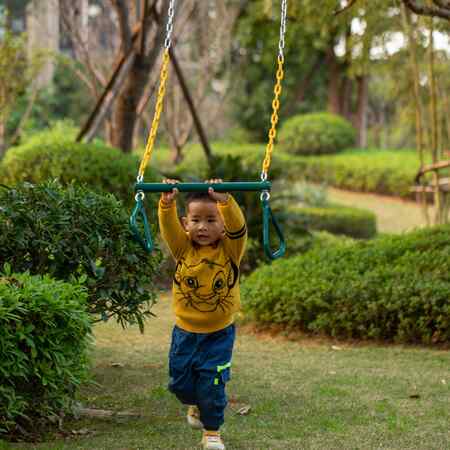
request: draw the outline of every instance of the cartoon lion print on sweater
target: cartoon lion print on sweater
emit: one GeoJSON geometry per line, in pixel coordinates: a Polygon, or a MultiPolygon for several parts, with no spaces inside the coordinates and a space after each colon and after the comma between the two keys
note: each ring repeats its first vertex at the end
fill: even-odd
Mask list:
{"type": "Polygon", "coordinates": [[[239,273],[239,269],[230,258],[224,265],[203,258],[199,263],[191,265],[187,264],[183,257],[178,261],[174,277],[174,281],[179,289],[180,300],[184,301],[186,307],[191,307],[201,312],[214,312],[219,308],[224,312],[233,305],[232,298],[230,294],[238,279],[239,273]]]}

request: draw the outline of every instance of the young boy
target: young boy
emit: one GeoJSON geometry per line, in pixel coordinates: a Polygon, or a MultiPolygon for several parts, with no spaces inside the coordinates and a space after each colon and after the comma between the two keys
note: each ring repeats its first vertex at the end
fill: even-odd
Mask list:
{"type": "MultiPolygon", "coordinates": [[[[187,421],[192,428],[203,428],[202,446],[206,450],[225,450],[218,428],[224,423],[224,412],[227,402],[224,385],[230,378],[231,359],[235,336],[234,313],[240,308],[239,279],[239,265],[244,252],[247,236],[246,224],[242,212],[232,196],[226,193],[217,193],[210,187],[208,193],[191,193],[186,200],[186,216],[182,218],[182,226],[178,217],[175,200],[178,190],[162,194],[159,205],[159,220],[161,233],[177,263],[173,280],[173,307],[176,317],[176,324],[173,330],[169,359],[170,382],[169,389],[184,404],[188,405],[187,421]]],[[[212,179],[208,183],[221,183],[220,179],[212,179]]],[[[178,181],[166,179],[165,183],[175,183],[178,181]]]]}

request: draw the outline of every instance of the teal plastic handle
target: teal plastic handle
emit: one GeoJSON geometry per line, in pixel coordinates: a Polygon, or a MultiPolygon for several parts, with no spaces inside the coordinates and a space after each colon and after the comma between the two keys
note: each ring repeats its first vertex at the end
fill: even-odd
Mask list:
{"type": "Polygon", "coordinates": [[[135,206],[130,217],[130,227],[133,234],[134,239],[139,243],[140,243],[144,250],[150,253],[153,251],[154,247],[153,239],[152,239],[150,226],[147,217],[143,201],[143,199],[137,198],[135,206]],[[139,217],[142,219],[144,230],[144,236],[142,236],[139,229],[137,225],[137,221],[139,217]]]}
{"type": "Polygon", "coordinates": [[[264,251],[266,255],[270,260],[274,260],[281,257],[285,255],[286,249],[286,245],[283,233],[280,226],[277,221],[270,207],[268,199],[262,199],[263,219],[263,243],[264,251]],[[270,221],[273,225],[280,242],[279,247],[276,251],[272,251],[270,244],[270,221]]]}
{"type": "Polygon", "coordinates": [[[213,183],[204,183],[200,182],[188,183],[176,183],[172,184],[162,183],[135,183],[135,192],[141,191],[146,192],[171,192],[175,187],[181,192],[208,192],[208,190],[211,186],[216,192],[256,191],[269,191],[271,188],[271,182],[267,181],[262,181],[260,182],[235,182],[213,183]]]}

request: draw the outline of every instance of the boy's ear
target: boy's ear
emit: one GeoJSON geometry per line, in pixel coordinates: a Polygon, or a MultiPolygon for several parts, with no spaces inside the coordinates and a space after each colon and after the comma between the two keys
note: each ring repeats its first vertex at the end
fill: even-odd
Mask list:
{"type": "Polygon", "coordinates": [[[187,217],[183,216],[182,218],[181,216],[181,221],[184,229],[186,230],[187,228],[188,221],[187,217]]]}

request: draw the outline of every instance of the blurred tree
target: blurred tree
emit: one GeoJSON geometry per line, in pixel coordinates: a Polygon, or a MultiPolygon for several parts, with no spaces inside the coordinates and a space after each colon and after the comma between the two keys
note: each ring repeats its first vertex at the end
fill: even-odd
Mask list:
{"type": "Polygon", "coordinates": [[[25,35],[16,35],[5,29],[0,44],[0,158],[1,158],[10,142],[16,139],[18,134],[26,118],[30,112],[37,91],[35,86],[32,83],[40,69],[44,60],[42,54],[36,53],[30,57],[27,56],[26,39],[25,35]],[[31,90],[33,92],[27,107],[23,115],[14,130],[7,134],[7,123],[15,105],[19,97],[27,90],[31,90]]]}
{"type": "MultiPolygon", "coordinates": [[[[333,14],[336,7],[336,0],[325,0],[321,2],[306,0],[301,3],[291,3],[286,44],[286,75],[282,116],[313,110],[325,109],[349,119],[359,131],[359,145],[365,146],[367,141],[368,82],[372,62],[371,55],[373,48],[379,44],[379,37],[399,27],[382,0],[363,1],[357,9],[350,8],[337,15],[333,14]]],[[[240,18],[238,38],[236,45],[236,56],[245,75],[237,100],[237,118],[246,127],[262,137],[267,126],[263,121],[268,121],[275,60],[278,38],[277,18],[279,14],[278,3],[266,0],[254,1],[240,18]]]]}

